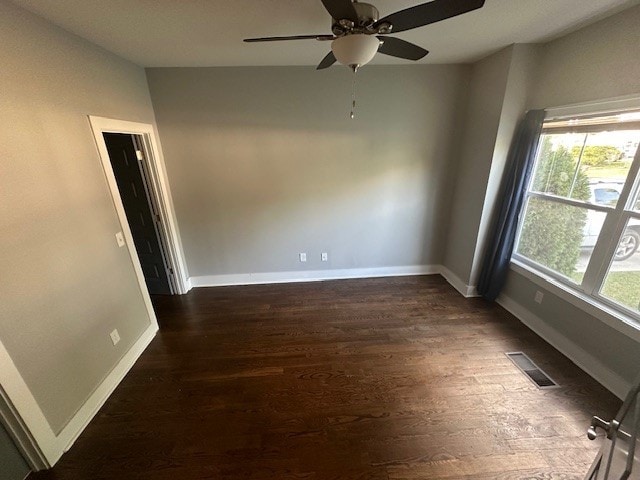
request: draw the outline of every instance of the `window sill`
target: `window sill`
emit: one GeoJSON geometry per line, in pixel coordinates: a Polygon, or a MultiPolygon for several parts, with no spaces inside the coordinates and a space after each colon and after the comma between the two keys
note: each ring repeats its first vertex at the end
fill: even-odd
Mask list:
{"type": "Polygon", "coordinates": [[[597,301],[597,300],[578,291],[541,272],[540,272],[517,260],[511,259],[510,270],[523,276],[534,283],[593,317],[598,319],[610,327],[632,339],[640,343],[640,326],[636,320],[614,309],[607,305],[597,301]]]}

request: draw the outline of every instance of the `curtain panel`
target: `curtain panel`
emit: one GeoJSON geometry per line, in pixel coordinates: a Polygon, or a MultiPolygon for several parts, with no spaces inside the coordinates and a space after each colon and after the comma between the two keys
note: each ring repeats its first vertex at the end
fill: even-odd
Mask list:
{"type": "Polygon", "coordinates": [[[495,301],[505,283],[514,246],[519,217],[525,200],[525,194],[532,172],[545,114],[545,110],[530,110],[525,116],[518,127],[509,151],[506,167],[500,190],[499,197],[502,201],[492,231],[484,259],[478,286],[478,294],[491,301],[495,301]]]}

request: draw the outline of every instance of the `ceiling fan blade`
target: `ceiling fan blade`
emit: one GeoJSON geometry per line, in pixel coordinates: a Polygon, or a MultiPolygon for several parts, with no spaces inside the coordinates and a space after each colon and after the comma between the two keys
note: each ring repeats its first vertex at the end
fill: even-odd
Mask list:
{"type": "Polygon", "coordinates": [[[378,52],[395,57],[417,61],[425,57],[430,52],[414,44],[398,38],[386,36],[379,36],[377,37],[382,43],[378,50],[378,52]]]}
{"type": "Polygon", "coordinates": [[[328,53],[323,59],[318,66],[317,69],[318,70],[329,68],[331,66],[337,61],[335,56],[332,51],[328,53]]]}
{"type": "Polygon", "coordinates": [[[434,0],[430,2],[405,9],[390,15],[376,22],[373,26],[377,26],[383,23],[389,23],[393,26],[392,33],[400,32],[424,26],[475,10],[483,7],[485,0],[434,0]]]}
{"type": "Polygon", "coordinates": [[[351,0],[322,0],[323,5],[332,17],[336,20],[348,19],[352,21],[357,23],[358,19],[357,13],[353,4],[351,0]]]}
{"type": "Polygon", "coordinates": [[[300,35],[296,36],[284,36],[268,37],[254,38],[244,39],[244,42],[252,43],[259,42],[288,41],[289,40],[298,40],[313,39],[321,41],[333,40],[335,37],[332,35],[300,35]]]}

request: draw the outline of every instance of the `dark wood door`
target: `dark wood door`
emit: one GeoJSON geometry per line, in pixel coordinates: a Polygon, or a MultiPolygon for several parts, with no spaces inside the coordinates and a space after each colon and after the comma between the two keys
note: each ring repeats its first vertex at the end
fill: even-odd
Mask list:
{"type": "Polygon", "coordinates": [[[132,235],[148,289],[150,294],[171,294],[163,252],[158,235],[156,222],[157,218],[152,209],[145,183],[133,136],[129,134],[111,133],[103,133],[109,156],[132,235]]]}

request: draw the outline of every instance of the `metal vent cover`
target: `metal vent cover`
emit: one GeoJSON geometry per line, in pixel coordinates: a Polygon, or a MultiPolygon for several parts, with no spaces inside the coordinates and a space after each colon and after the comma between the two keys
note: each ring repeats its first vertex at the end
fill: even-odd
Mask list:
{"type": "Polygon", "coordinates": [[[509,352],[505,354],[537,387],[541,389],[555,388],[560,387],[554,380],[541,369],[523,352],[509,352]]]}

